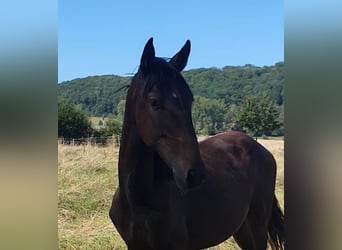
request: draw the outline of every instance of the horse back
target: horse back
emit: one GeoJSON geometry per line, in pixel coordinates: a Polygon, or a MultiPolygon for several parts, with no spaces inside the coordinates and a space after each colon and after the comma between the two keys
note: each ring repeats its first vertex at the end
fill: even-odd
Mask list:
{"type": "Polygon", "coordinates": [[[258,142],[249,136],[243,133],[235,131],[227,131],[206,139],[200,142],[199,145],[201,156],[206,164],[205,164],[209,171],[220,171],[228,173],[232,175],[235,173],[250,178],[262,177],[262,175],[270,175],[266,179],[274,179],[276,174],[276,165],[275,160],[272,154],[258,142]]]}

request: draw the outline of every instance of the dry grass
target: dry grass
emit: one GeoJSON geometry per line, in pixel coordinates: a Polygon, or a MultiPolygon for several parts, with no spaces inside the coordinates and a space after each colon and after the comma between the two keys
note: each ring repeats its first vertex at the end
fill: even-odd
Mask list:
{"type": "MultiPolygon", "coordinates": [[[[113,193],[117,185],[117,169],[118,149],[113,146],[103,147],[58,145],[58,177],[59,185],[58,194],[59,198],[58,211],[59,245],[59,249],[113,249],[117,250],[126,249],[125,244],[114,228],[108,216],[108,212],[110,205],[113,193]]],[[[283,140],[261,140],[257,140],[271,151],[277,160],[278,170],[276,193],[282,208],[284,203],[283,198],[284,150],[284,144],[283,140]]],[[[238,249],[232,239],[210,249],[214,250],[231,249],[238,249]]]]}
{"type": "Polygon", "coordinates": [[[108,216],[108,212],[113,193],[116,187],[116,183],[117,177],[114,173],[116,168],[118,155],[117,150],[113,146],[104,148],[88,146],[72,146],[58,145],[58,172],[59,188],[58,192],[59,200],[58,224],[59,232],[59,249],[125,249],[123,242],[110,221],[108,216]]]}
{"type": "Polygon", "coordinates": [[[272,153],[276,160],[277,164],[277,177],[276,190],[275,192],[281,207],[284,208],[284,141],[282,140],[265,140],[259,139],[258,142],[260,143],[272,153]]]}

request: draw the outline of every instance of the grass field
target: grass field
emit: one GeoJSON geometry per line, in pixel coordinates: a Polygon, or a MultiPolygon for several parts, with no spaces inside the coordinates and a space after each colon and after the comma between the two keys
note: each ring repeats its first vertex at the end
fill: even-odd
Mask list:
{"type": "MultiPolygon", "coordinates": [[[[117,185],[117,171],[118,149],[111,145],[106,147],[58,145],[58,179],[59,183],[58,194],[58,219],[59,249],[116,249],[114,250],[126,249],[125,245],[121,238],[116,231],[108,216],[108,212],[112,198],[113,193],[117,185]]],[[[284,170],[284,144],[283,140],[263,140],[259,139],[258,141],[271,151],[277,160],[278,168],[278,173],[276,191],[279,201],[283,208],[283,192],[284,186],[283,178],[284,170]]],[[[239,249],[231,239],[215,247],[209,248],[212,250],[239,249]]]]}

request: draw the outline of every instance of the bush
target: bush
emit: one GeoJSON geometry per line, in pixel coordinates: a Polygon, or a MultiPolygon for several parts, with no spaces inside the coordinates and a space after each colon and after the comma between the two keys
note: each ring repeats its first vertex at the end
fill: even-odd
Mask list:
{"type": "Polygon", "coordinates": [[[64,99],[59,99],[58,102],[58,137],[69,138],[77,138],[88,137],[92,132],[91,124],[88,117],[74,106],[70,105],[64,99]]]}

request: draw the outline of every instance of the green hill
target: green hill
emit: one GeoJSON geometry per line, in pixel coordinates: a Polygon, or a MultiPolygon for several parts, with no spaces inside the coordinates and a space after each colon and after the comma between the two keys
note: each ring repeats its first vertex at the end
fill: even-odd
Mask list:
{"type": "MultiPolygon", "coordinates": [[[[215,68],[204,68],[188,70],[183,72],[184,77],[188,83],[195,96],[200,96],[212,99],[223,99],[227,106],[234,104],[238,107],[243,99],[250,94],[265,94],[271,98],[279,106],[283,105],[284,67],[284,62],[279,62],[272,66],[257,67],[252,65],[238,66],[227,66],[221,69],[215,68]]],[[[84,78],[80,78],[58,84],[58,96],[63,98],[70,103],[78,106],[87,114],[91,116],[109,116],[116,115],[116,107],[120,100],[125,99],[125,91],[116,92],[116,90],[130,83],[132,77],[122,77],[114,75],[105,75],[103,76],[92,76],[84,78]]]]}

